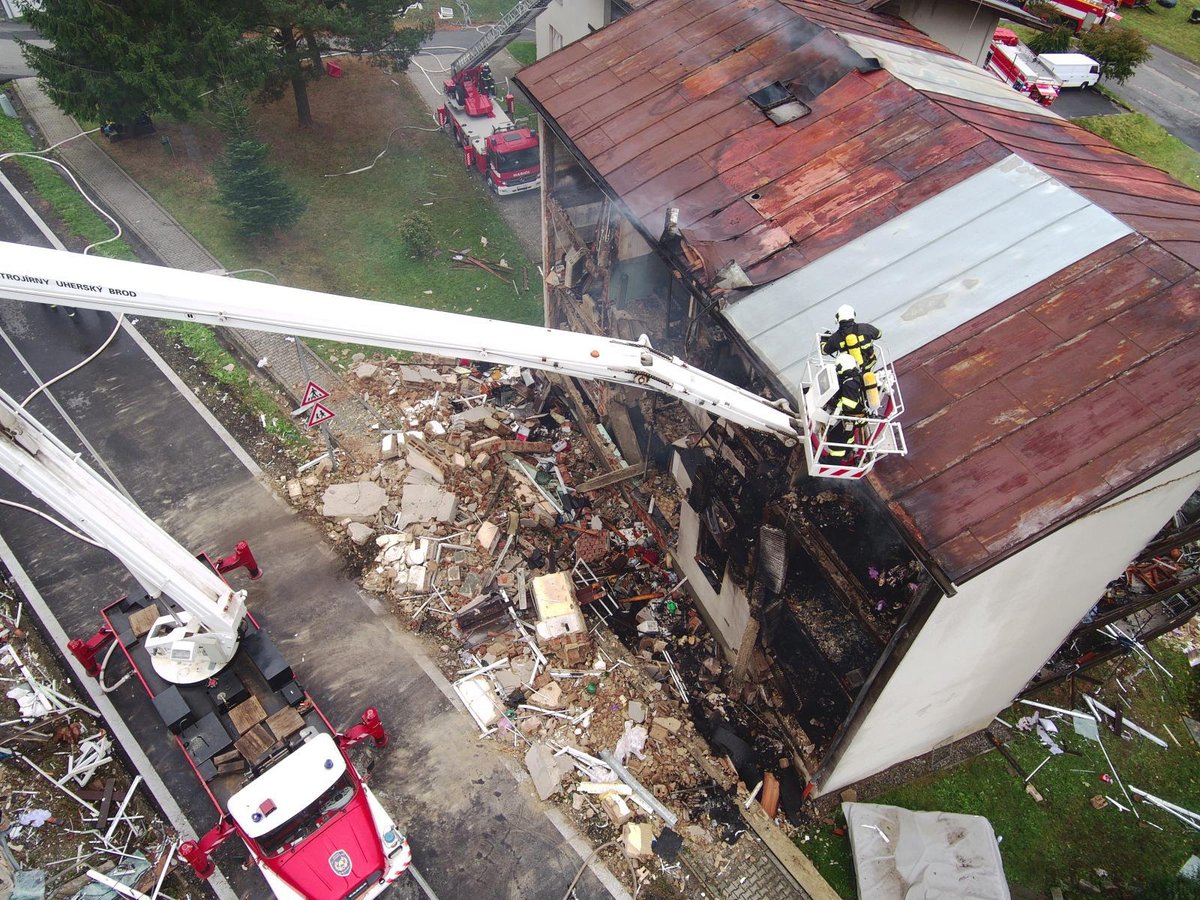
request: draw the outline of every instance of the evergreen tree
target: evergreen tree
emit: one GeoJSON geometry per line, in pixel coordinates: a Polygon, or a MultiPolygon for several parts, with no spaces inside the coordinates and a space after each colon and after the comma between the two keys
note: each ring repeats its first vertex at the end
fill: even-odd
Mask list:
{"type": "Polygon", "coordinates": [[[243,39],[235,13],[240,5],[236,0],[123,0],[119,3],[98,3],[93,0],[44,0],[39,7],[26,7],[25,20],[53,45],[46,48],[20,41],[22,52],[52,101],[61,109],[80,118],[103,121],[131,122],[143,113],[161,113],[183,119],[203,106],[203,96],[218,83],[220,71],[233,78],[260,82],[270,64],[266,43],[243,39]]]}
{"type": "Polygon", "coordinates": [[[215,104],[227,136],[224,158],[214,168],[215,180],[227,215],[233,219],[238,233],[248,239],[262,237],[276,230],[286,230],[295,224],[308,204],[283,178],[278,168],[267,162],[268,148],[254,137],[249,127],[249,115],[244,96],[239,90],[226,87],[218,93],[215,104]]]}

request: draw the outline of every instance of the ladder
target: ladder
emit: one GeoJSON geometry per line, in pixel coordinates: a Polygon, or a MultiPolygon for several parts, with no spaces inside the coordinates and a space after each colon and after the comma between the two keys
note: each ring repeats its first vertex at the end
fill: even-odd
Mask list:
{"type": "Polygon", "coordinates": [[[481,63],[512,42],[537,15],[549,5],[550,0],[523,0],[511,9],[484,33],[482,38],[453,62],[450,71],[451,78],[456,78],[461,71],[481,63]]]}

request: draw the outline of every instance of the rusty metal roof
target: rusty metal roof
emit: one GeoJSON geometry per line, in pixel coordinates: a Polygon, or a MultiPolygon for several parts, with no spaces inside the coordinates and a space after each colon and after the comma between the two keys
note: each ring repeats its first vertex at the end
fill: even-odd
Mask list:
{"type": "MultiPolygon", "coordinates": [[[[966,322],[944,322],[947,333],[932,329],[900,366],[907,401],[910,457],[885,461],[876,471],[875,487],[952,578],[961,581],[1107,497],[1114,496],[1199,444],[1200,412],[1192,402],[1200,360],[1200,201],[1200,195],[1065,120],[979,80],[988,78],[903,21],[839,0],[654,0],[618,22],[521,71],[518,79],[554,131],[651,240],[659,238],[667,207],[678,207],[680,228],[710,277],[732,259],[760,286],[803,269],[1016,154],[1136,232],[1063,264],[1065,268],[998,300],[966,322]],[[773,81],[798,88],[810,114],[777,127],[748,97],[773,81]],[[1148,393],[1172,385],[1169,405],[1148,393]],[[822,88],[803,96],[805,84],[822,88]]],[[[793,337],[807,347],[811,334],[793,337]]]]}
{"type": "Polygon", "coordinates": [[[1130,234],[903,358],[898,370],[906,401],[905,424],[910,456],[878,466],[872,478],[877,490],[955,581],[961,581],[1104,500],[1114,497],[1196,447],[1200,410],[1200,273],[1143,237],[1130,234]]]}

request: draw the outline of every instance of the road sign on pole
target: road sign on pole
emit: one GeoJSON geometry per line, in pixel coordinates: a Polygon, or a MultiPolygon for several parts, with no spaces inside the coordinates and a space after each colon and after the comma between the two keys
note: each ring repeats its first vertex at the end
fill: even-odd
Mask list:
{"type": "Polygon", "coordinates": [[[310,428],[334,418],[335,414],[333,411],[319,402],[315,402],[312,406],[307,425],[310,428]]]}

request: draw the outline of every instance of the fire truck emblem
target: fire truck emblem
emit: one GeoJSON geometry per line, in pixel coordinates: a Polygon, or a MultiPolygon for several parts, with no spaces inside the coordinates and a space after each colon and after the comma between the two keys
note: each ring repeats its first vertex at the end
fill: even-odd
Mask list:
{"type": "Polygon", "coordinates": [[[329,859],[329,863],[331,868],[335,874],[341,877],[346,877],[351,873],[352,867],[352,862],[348,854],[343,850],[337,850],[329,859]]]}

